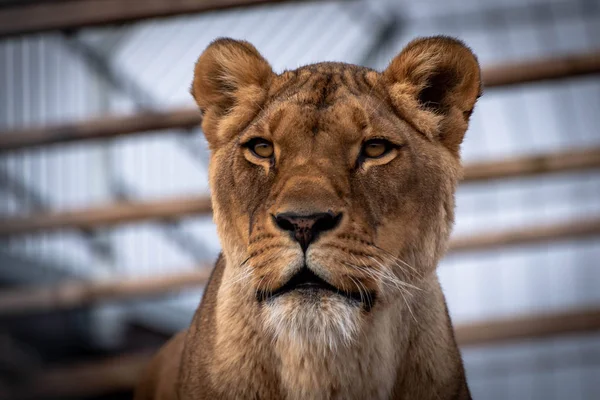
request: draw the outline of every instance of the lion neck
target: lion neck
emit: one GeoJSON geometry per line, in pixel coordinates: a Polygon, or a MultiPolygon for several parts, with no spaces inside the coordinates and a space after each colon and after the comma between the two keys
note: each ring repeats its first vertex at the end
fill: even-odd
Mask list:
{"type": "Polygon", "coordinates": [[[342,344],[333,349],[300,344],[285,337],[275,342],[275,352],[281,361],[281,385],[289,399],[388,399],[394,384],[398,363],[404,346],[396,344],[404,342],[400,337],[401,332],[390,309],[374,314],[370,326],[365,326],[357,339],[349,344],[342,344]]]}
{"type": "Polygon", "coordinates": [[[213,376],[224,385],[235,388],[237,394],[252,392],[257,393],[265,391],[264,385],[277,387],[282,397],[288,399],[365,399],[388,399],[398,377],[398,370],[408,348],[409,339],[415,330],[419,309],[414,307],[410,311],[402,298],[380,309],[374,308],[362,325],[360,334],[354,341],[331,348],[325,348],[285,338],[275,338],[266,330],[261,322],[260,307],[251,291],[243,289],[243,284],[227,284],[235,281],[234,269],[226,266],[217,297],[216,344],[212,368],[213,376]],[[256,371],[264,371],[258,380],[256,371]],[[232,382],[221,382],[229,377],[232,382]]]}

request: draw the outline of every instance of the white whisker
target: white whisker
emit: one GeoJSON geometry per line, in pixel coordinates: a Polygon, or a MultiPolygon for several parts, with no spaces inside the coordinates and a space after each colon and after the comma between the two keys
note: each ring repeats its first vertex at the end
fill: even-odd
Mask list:
{"type": "Polygon", "coordinates": [[[250,279],[252,275],[252,272],[250,268],[244,268],[240,275],[233,280],[228,282],[222,286],[224,289],[228,289],[235,285],[236,284],[250,279]]]}
{"type": "Polygon", "coordinates": [[[417,320],[412,310],[408,301],[402,292],[401,290],[400,292],[403,298],[408,310],[412,317],[415,323],[417,323],[417,320]]]}
{"type": "Polygon", "coordinates": [[[422,278],[421,274],[417,269],[400,258],[392,254],[377,246],[374,247],[379,250],[382,254],[381,256],[382,258],[386,258],[397,266],[403,271],[405,271],[404,267],[399,264],[400,263],[409,268],[417,277],[422,278]]]}
{"type": "MultiPolygon", "coordinates": [[[[393,275],[388,275],[386,274],[390,280],[399,285],[405,287],[416,290],[421,290],[421,288],[401,280],[397,276],[393,275]]],[[[388,267],[375,258],[373,257],[369,257],[370,259],[379,265],[382,269],[382,271],[378,271],[384,273],[383,271],[388,271],[389,269],[388,267]]]]}

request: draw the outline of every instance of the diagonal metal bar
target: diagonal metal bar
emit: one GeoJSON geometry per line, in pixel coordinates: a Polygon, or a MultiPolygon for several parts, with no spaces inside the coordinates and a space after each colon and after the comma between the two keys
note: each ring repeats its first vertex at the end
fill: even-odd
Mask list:
{"type": "MultiPolygon", "coordinates": [[[[131,99],[138,108],[148,111],[155,111],[157,107],[157,102],[149,92],[145,90],[130,77],[117,69],[110,63],[105,55],[100,51],[82,40],[75,35],[65,35],[65,40],[70,49],[85,60],[90,68],[109,85],[131,99]]],[[[193,235],[185,230],[179,221],[165,221],[157,223],[163,235],[185,252],[191,255],[198,262],[206,259],[210,252],[207,246],[193,235]]],[[[194,159],[200,162],[204,168],[208,162],[205,149],[200,148],[193,138],[190,133],[198,124],[190,125],[191,129],[177,131],[180,144],[182,148],[190,153],[194,159]]],[[[114,194],[121,200],[127,202],[132,201],[138,197],[132,187],[113,175],[112,184],[114,194]]]]}
{"type": "MultiPolygon", "coordinates": [[[[153,98],[152,94],[136,83],[134,79],[115,68],[108,60],[106,56],[92,46],[82,40],[75,35],[65,35],[65,39],[69,48],[87,61],[88,66],[110,86],[132,100],[136,107],[143,111],[151,113],[155,112],[159,109],[157,100],[153,98]]],[[[199,124],[191,124],[183,129],[179,127],[173,131],[178,134],[180,141],[181,148],[190,153],[195,160],[200,161],[202,166],[206,167],[208,163],[206,149],[199,147],[197,142],[193,140],[192,132],[199,131],[199,124]]],[[[165,126],[165,130],[169,127],[165,126]]]]}
{"type": "MultiPolygon", "coordinates": [[[[30,187],[14,178],[4,169],[0,169],[0,186],[8,190],[19,200],[21,204],[28,205],[36,212],[49,212],[51,209],[42,195],[30,187]]],[[[101,239],[102,231],[97,229],[89,229],[81,228],[80,232],[84,239],[91,253],[103,260],[107,262],[112,260],[114,254],[110,245],[101,239]]]]}

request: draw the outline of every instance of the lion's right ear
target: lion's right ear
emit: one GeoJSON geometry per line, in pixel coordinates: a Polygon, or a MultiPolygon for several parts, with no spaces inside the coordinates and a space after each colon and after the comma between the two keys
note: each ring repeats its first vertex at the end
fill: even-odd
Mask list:
{"type": "Polygon", "coordinates": [[[228,132],[221,132],[220,122],[224,116],[231,116],[232,120],[227,124],[231,129],[246,122],[254,115],[264,102],[270,81],[274,74],[269,64],[249,42],[223,38],[212,42],[200,56],[195,67],[191,93],[203,114],[202,126],[207,139],[212,146],[216,146],[221,139],[228,139],[222,135],[228,136],[228,132]]]}
{"type": "Polygon", "coordinates": [[[438,139],[453,152],[457,154],[475,104],[481,93],[481,81],[479,64],[473,52],[461,42],[452,38],[439,36],[414,40],[406,46],[404,50],[394,58],[383,74],[384,80],[393,105],[404,118],[411,120],[414,126],[428,137],[438,139]]]}

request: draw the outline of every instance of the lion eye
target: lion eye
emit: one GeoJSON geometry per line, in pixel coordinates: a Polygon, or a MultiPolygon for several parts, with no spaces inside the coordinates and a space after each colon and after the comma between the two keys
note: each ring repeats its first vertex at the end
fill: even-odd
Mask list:
{"type": "Polygon", "coordinates": [[[366,142],[363,146],[362,152],[364,157],[369,158],[379,158],[388,153],[392,148],[391,143],[386,140],[382,139],[374,139],[366,142]]]}
{"type": "Polygon", "coordinates": [[[264,139],[260,138],[257,138],[250,141],[247,146],[252,152],[255,156],[262,158],[271,158],[274,152],[274,148],[272,143],[264,139]]]}

